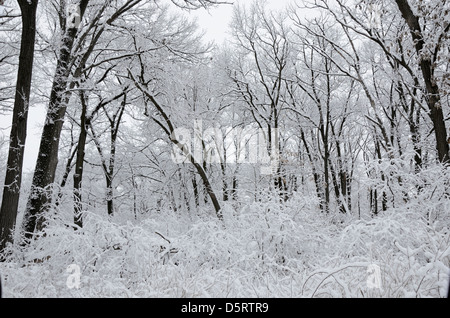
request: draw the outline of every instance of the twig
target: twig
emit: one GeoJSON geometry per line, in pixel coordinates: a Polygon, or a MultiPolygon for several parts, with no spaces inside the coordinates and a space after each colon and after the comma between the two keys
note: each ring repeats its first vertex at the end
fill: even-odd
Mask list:
{"type": "Polygon", "coordinates": [[[171,242],[161,234],[160,233],[155,231],[156,234],[158,235],[170,244],[171,244],[171,242]]]}

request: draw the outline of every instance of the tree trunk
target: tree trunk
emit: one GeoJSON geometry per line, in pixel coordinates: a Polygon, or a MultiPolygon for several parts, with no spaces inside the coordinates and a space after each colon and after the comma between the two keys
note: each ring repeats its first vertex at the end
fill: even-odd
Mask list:
{"type": "Polygon", "coordinates": [[[126,101],[127,99],[126,90],[124,90],[123,93],[124,98],[118,111],[114,114],[110,120],[110,152],[109,165],[107,170],[105,170],[106,184],[107,188],[106,192],[107,210],[109,216],[112,216],[114,213],[114,201],[113,186],[114,172],[116,159],[117,143],[117,138],[123,114],[127,103],[126,101]]]}
{"type": "Polygon", "coordinates": [[[194,196],[195,205],[198,209],[199,205],[199,192],[196,177],[195,172],[192,177],[192,182],[194,194],[194,196]]]}
{"type": "MultiPolygon", "coordinates": [[[[33,177],[30,195],[28,200],[24,218],[25,239],[31,239],[35,230],[42,230],[44,223],[43,213],[46,209],[51,200],[50,196],[44,191],[54,182],[58,159],[59,142],[64,120],[67,104],[66,90],[71,69],[72,49],[78,31],[77,27],[71,27],[66,31],[62,41],[51,91],[48,110],[41,138],[39,152],[33,177]]],[[[89,0],[81,0],[80,5],[80,17],[82,18],[89,0]]]]}
{"type": "Polygon", "coordinates": [[[324,147],[325,147],[323,160],[324,166],[324,183],[323,185],[325,193],[325,212],[327,213],[329,212],[330,196],[329,174],[329,160],[330,156],[328,148],[328,144],[324,143],[324,147]]]}
{"type": "Polygon", "coordinates": [[[165,121],[168,127],[166,127],[154,117],[153,119],[166,133],[170,139],[172,143],[178,147],[188,158],[197,171],[197,172],[202,180],[208,195],[212,202],[217,216],[219,220],[223,220],[223,216],[220,204],[209,180],[204,168],[201,164],[197,162],[195,157],[193,154],[189,153],[185,146],[176,139],[173,136],[175,129],[170,119],[161,106],[156,100],[140,83],[136,81],[131,72],[129,72],[130,77],[134,82],[138,89],[142,91],[151,101],[165,121]]]}
{"type": "Polygon", "coordinates": [[[82,185],[83,171],[85,152],[86,143],[89,124],[90,119],[86,117],[87,109],[87,104],[85,99],[84,92],[81,92],[81,99],[82,111],[80,121],[80,133],[78,143],[76,159],[75,166],[75,172],[73,176],[74,186],[73,185],[74,205],[74,221],[75,225],[79,227],[83,227],[82,212],[82,185]]]}
{"type": "Polygon", "coordinates": [[[7,242],[11,242],[13,230],[15,226],[19,201],[22,177],[23,162],[27,128],[27,124],[30,96],[34,54],[36,27],[36,13],[38,0],[26,1],[28,0],[18,0],[22,16],[22,26],[21,45],[19,59],[19,64],[16,87],[12,123],[10,135],[10,141],[6,172],[1,208],[0,209],[0,251],[3,250],[7,242]]]}
{"type": "MultiPolygon", "coordinates": [[[[317,196],[319,200],[319,208],[321,212],[325,212],[325,204],[324,193],[321,180],[321,176],[320,175],[317,171],[313,157],[307,142],[305,134],[302,128],[300,132],[301,134],[301,139],[303,143],[305,148],[305,152],[308,156],[309,160],[311,164],[312,172],[317,196]]],[[[313,133],[311,130],[311,134],[313,133]]]]}
{"type": "Polygon", "coordinates": [[[112,177],[109,173],[106,177],[106,194],[107,208],[107,212],[109,216],[113,216],[114,212],[113,192],[112,181],[112,177]]]}
{"type": "Polygon", "coordinates": [[[237,201],[238,200],[237,193],[238,187],[238,183],[236,175],[233,175],[232,182],[232,187],[231,192],[233,201],[237,201]]]}
{"type": "Polygon", "coordinates": [[[229,200],[229,192],[228,185],[226,179],[226,165],[223,161],[221,164],[222,178],[222,189],[223,201],[225,202],[229,200]]]}
{"type": "Polygon", "coordinates": [[[371,208],[372,206],[371,210],[374,215],[378,215],[379,211],[378,210],[378,194],[377,190],[370,189],[370,194],[371,208]]]}
{"type": "Polygon", "coordinates": [[[219,220],[223,220],[222,212],[221,209],[220,204],[205,172],[200,164],[196,163],[192,156],[191,155],[192,158],[191,163],[196,167],[197,171],[201,178],[203,182],[207,192],[212,202],[215,209],[216,214],[219,219],[219,220]]]}
{"type": "MultiPolygon", "coordinates": [[[[50,104],[42,134],[41,139],[40,147],[32,182],[31,191],[27,204],[24,220],[25,237],[29,239],[31,238],[35,229],[42,229],[44,220],[37,216],[45,210],[48,203],[50,203],[50,198],[45,191],[47,187],[53,183],[58,162],[58,153],[60,136],[62,129],[66,106],[61,104],[66,88],[67,78],[62,78],[61,75],[56,75],[50,98],[50,104]]],[[[58,62],[57,73],[62,72],[64,67],[62,62],[58,62]]]]}
{"type": "MultiPolygon", "coordinates": [[[[382,200],[382,210],[383,212],[387,211],[387,194],[385,190],[382,190],[382,196],[381,194],[382,200]]],[[[377,140],[375,143],[375,149],[379,162],[381,163],[382,158],[381,151],[381,147],[379,142],[377,140]]],[[[381,170],[381,180],[383,183],[386,182],[387,179],[384,173],[381,170]]],[[[375,197],[376,203],[378,199],[377,193],[376,191],[375,197]]],[[[378,211],[378,208],[375,209],[378,211]]]]}

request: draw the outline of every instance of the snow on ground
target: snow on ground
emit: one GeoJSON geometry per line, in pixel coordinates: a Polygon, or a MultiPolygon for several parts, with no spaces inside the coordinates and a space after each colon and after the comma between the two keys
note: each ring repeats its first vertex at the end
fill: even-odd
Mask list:
{"type": "Polygon", "coordinates": [[[117,218],[109,219],[96,212],[86,212],[84,229],[76,232],[70,227],[64,227],[63,217],[53,217],[45,235],[25,249],[14,248],[9,261],[0,263],[5,297],[252,297],[445,297],[447,292],[450,256],[450,236],[445,218],[430,225],[421,217],[422,211],[405,207],[390,210],[379,216],[363,220],[348,216],[339,220],[316,211],[315,202],[309,198],[296,197],[283,206],[273,202],[253,203],[235,209],[230,204],[224,207],[224,223],[212,217],[188,216],[167,211],[153,214],[138,222],[117,218]]]}

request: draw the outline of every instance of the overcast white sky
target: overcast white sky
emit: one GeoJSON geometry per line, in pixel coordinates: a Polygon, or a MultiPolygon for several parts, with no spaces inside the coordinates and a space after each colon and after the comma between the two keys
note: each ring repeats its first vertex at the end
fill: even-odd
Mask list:
{"type": "MultiPolygon", "coordinates": [[[[214,40],[217,44],[221,44],[226,38],[229,24],[231,20],[233,9],[233,5],[220,5],[215,8],[207,10],[202,9],[192,12],[192,15],[197,17],[200,26],[205,29],[206,32],[205,37],[209,40],[214,40]]],[[[295,0],[266,0],[268,9],[282,9],[295,0]]],[[[228,0],[228,2],[232,2],[235,4],[251,4],[253,0],[228,0]]]]}

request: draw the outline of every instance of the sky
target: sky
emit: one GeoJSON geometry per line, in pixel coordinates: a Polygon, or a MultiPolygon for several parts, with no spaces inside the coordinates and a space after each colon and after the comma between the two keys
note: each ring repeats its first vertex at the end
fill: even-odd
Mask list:
{"type": "MultiPolygon", "coordinates": [[[[205,40],[209,42],[213,41],[220,46],[229,37],[228,28],[232,18],[233,4],[224,4],[207,10],[202,9],[191,11],[189,15],[197,19],[199,25],[205,32],[205,40]]],[[[41,130],[45,119],[45,112],[42,107],[32,107],[29,114],[27,140],[25,149],[24,168],[25,171],[32,171],[34,168],[39,148],[41,130]]],[[[11,125],[11,116],[0,115],[0,139],[7,140],[9,136],[9,128],[11,125]]],[[[294,0],[266,0],[267,9],[282,9],[294,0]]],[[[228,0],[231,2],[248,5],[253,1],[250,0],[228,0]]]]}
{"type": "Polygon", "coordinates": [[[233,5],[221,5],[218,7],[207,10],[203,9],[197,10],[191,13],[195,17],[198,19],[198,23],[205,32],[205,36],[208,41],[215,41],[218,45],[225,40],[227,36],[227,32],[228,26],[231,21],[231,17],[233,9],[233,5]]]}
{"type": "MultiPolygon", "coordinates": [[[[191,13],[193,16],[198,18],[198,22],[201,28],[205,29],[205,38],[210,41],[213,41],[220,45],[226,40],[229,35],[228,32],[228,27],[231,21],[233,9],[233,5],[224,4],[208,10],[200,9],[191,13]]],[[[295,0],[266,0],[266,4],[269,10],[282,9],[295,0]]],[[[244,4],[249,5],[253,0],[229,0],[229,2],[233,2],[235,4],[244,4]]]]}

